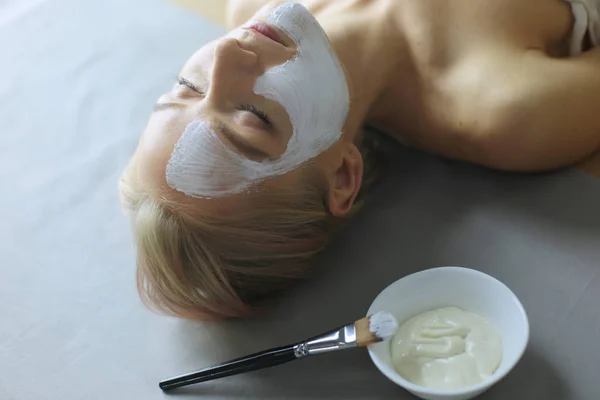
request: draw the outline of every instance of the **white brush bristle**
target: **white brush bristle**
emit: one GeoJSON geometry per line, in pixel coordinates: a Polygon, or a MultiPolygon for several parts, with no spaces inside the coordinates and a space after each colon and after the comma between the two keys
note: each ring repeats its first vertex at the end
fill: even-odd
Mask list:
{"type": "Polygon", "coordinates": [[[383,340],[387,339],[394,335],[398,328],[398,323],[395,317],[389,313],[384,311],[380,311],[372,315],[369,319],[369,328],[370,332],[374,334],[383,340]]]}

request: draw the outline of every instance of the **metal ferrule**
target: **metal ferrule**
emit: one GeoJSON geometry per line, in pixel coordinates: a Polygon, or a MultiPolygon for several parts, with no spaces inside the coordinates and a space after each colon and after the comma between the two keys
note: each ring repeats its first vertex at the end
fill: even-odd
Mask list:
{"type": "Polygon", "coordinates": [[[354,324],[350,324],[343,327],[298,344],[294,348],[294,352],[297,358],[334,351],[340,350],[348,348],[356,347],[356,330],[354,324]]]}

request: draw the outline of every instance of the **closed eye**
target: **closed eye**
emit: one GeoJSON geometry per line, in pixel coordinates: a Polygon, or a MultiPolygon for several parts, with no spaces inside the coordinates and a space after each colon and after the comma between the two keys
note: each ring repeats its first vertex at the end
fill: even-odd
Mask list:
{"type": "Polygon", "coordinates": [[[272,124],[267,114],[262,111],[258,109],[254,106],[249,104],[243,104],[239,106],[238,105],[238,110],[243,111],[251,112],[253,114],[269,127],[272,127],[272,124]]]}
{"type": "Polygon", "coordinates": [[[179,76],[177,80],[179,84],[185,86],[198,93],[199,94],[204,95],[204,92],[196,85],[187,79],[181,76],[179,76]]]}
{"type": "MultiPolygon", "coordinates": [[[[250,112],[260,119],[266,126],[270,128],[273,126],[267,114],[254,106],[249,104],[242,104],[236,108],[241,111],[245,111],[250,112]]],[[[196,85],[189,80],[181,76],[180,75],[177,79],[179,84],[187,87],[197,93],[203,96],[205,95],[204,91],[202,90],[196,85]]]]}

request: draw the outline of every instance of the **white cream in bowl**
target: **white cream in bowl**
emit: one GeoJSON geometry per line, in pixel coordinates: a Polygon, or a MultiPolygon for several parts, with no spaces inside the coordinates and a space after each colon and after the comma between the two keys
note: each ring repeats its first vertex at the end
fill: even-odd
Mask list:
{"type": "Polygon", "coordinates": [[[421,398],[429,400],[465,400],[478,396],[503,379],[518,363],[525,351],[529,338],[529,324],[526,312],[515,294],[504,284],[491,276],[476,270],[458,267],[441,267],[421,271],[404,277],[392,283],[379,294],[369,308],[367,315],[371,315],[379,311],[386,311],[392,314],[401,325],[417,315],[441,308],[454,307],[477,315],[490,322],[501,339],[501,361],[492,374],[480,382],[453,388],[435,388],[412,382],[399,373],[392,357],[393,340],[375,344],[368,347],[370,357],[378,369],[393,382],[421,398]]]}
{"type": "Polygon", "coordinates": [[[454,307],[444,307],[418,314],[401,323],[399,329],[390,341],[391,358],[397,372],[410,382],[429,388],[444,389],[455,389],[480,383],[492,376],[502,361],[502,341],[493,324],[477,314],[454,307]]]}

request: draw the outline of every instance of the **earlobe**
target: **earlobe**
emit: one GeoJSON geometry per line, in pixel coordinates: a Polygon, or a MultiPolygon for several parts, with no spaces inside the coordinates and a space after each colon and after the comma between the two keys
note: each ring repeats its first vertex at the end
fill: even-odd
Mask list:
{"type": "Polygon", "coordinates": [[[350,144],[344,149],[338,166],[335,172],[334,178],[329,191],[328,205],[329,211],[333,216],[342,217],[350,212],[361,187],[363,174],[363,161],[360,152],[354,144],[350,144]]]}

